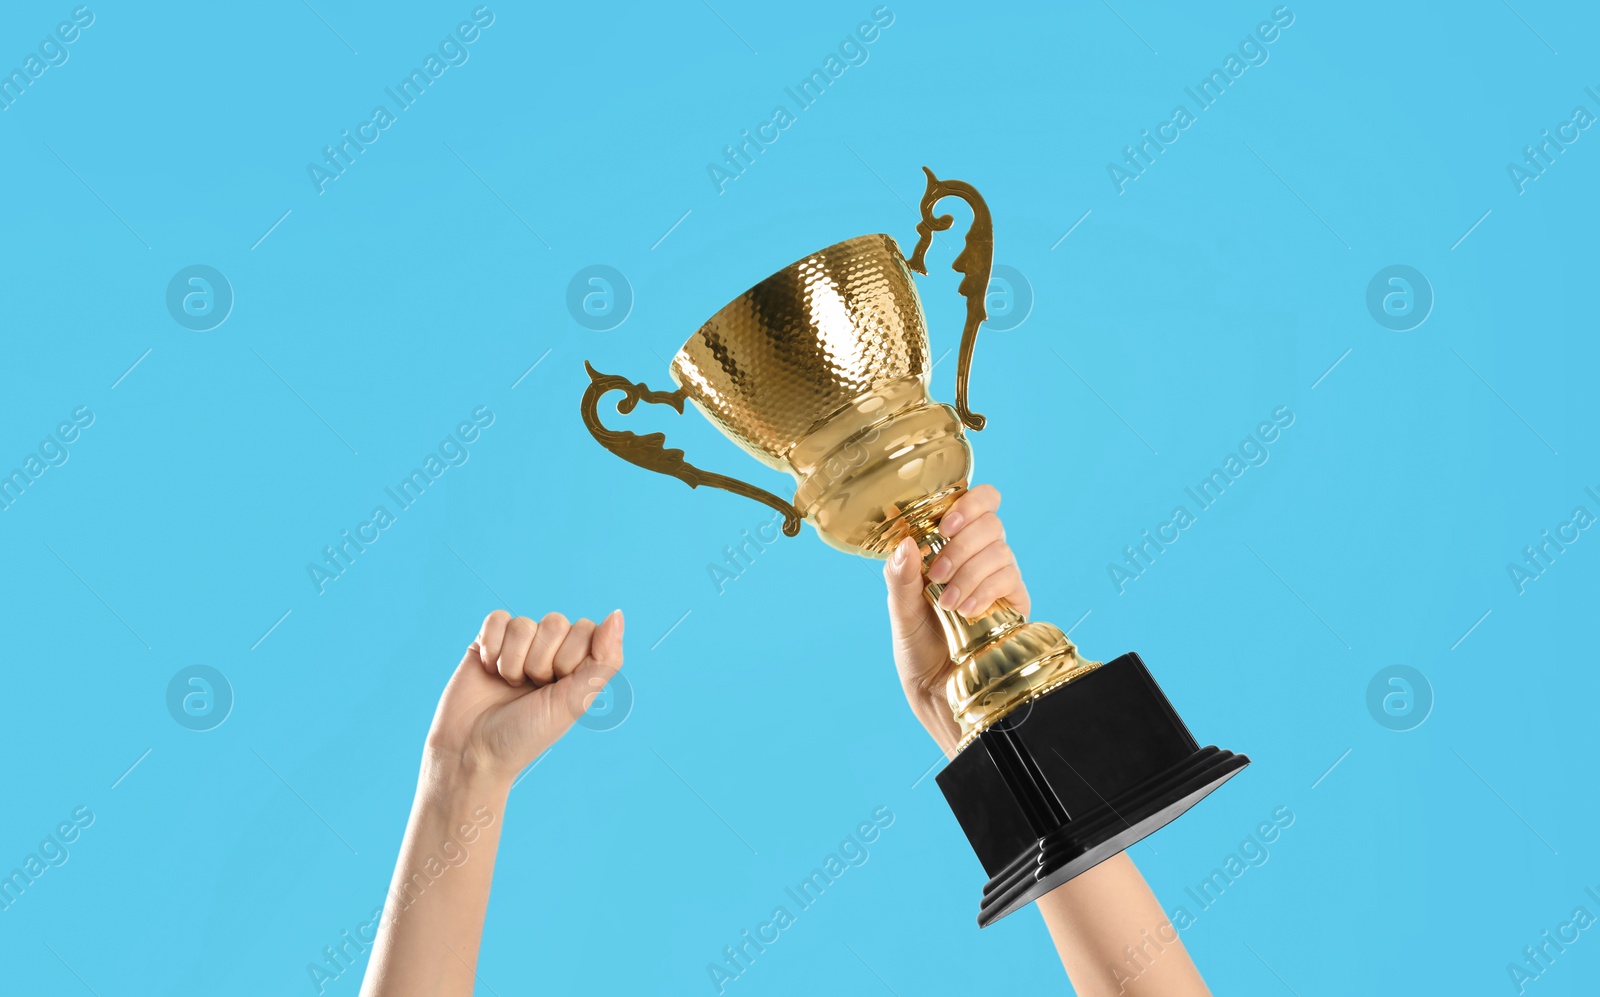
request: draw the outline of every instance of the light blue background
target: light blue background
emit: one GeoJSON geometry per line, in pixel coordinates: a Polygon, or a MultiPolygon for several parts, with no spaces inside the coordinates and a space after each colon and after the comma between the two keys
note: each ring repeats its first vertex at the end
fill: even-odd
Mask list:
{"type": "MultiPolygon", "coordinates": [[[[612,732],[575,729],[514,790],[485,936],[480,992],[710,993],[706,969],[878,805],[897,815],[877,843],[727,992],[957,994],[1066,989],[1040,919],[1029,909],[979,933],[974,922],[983,874],[927,771],[939,757],[898,693],[876,566],[829,551],[810,531],[772,547],[719,596],[707,566],[769,514],[746,500],[652,476],[603,452],[579,425],[584,361],[666,388],[665,358],[727,298],[808,250],[867,231],[912,241],[922,165],[978,185],[994,212],[999,261],[1026,274],[1036,301],[1023,325],[980,337],[972,383],[979,479],[995,482],[1038,609],[1099,659],[1138,649],[1199,739],[1250,754],[1248,771],[1132,854],[1170,910],[1279,806],[1297,819],[1182,937],[1217,993],[1514,993],[1506,968],[1600,885],[1593,782],[1594,608],[1600,541],[1586,533],[1520,595],[1505,568],[1600,488],[1593,396],[1597,132],[1587,131],[1521,193],[1506,170],[1600,85],[1594,15],[1573,3],[1293,4],[1294,24],[1122,194],[1106,172],[1272,13],[1270,4],[892,5],[894,24],[722,194],[706,171],[872,12],[871,0],[775,5],[738,0],[603,7],[493,4],[497,19],[429,92],[320,195],[305,171],[453,29],[472,3],[95,4],[93,26],[0,117],[7,225],[0,249],[5,381],[0,470],[19,465],[80,404],[96,422],[0,519],[6,680],[0,872],[20,863],[78,805],[96,822],[0,919],[8,993],[311,994],[306,966],[382,901],[410,800],[421,741],[441,685],[486,611],[627,613],[632,716],[612,732]],[[320,596],[305,571],[478,405],[497,415],[470,452],[320,596]],[[1279,405],[1295,424],[1122,595],[1106,569],[1279,405]],[[167,281],[197,262],[225,273],[237,299],[223,326],[192,333],[165,310],[167,281]],[[236,699],[224,725],[196,734],[167,715],[167,681],[194,663],[222,670],[236,699]],[[1437,301],[1420,328],[1390,332],[1366,310],[1367,282],[1392,263],[1425,273],[1437,301]],[[1368,680],[1395,663],[1423,671],[1436,699],[1425,724],[1396,734],[1367,712],[1368,680]],[[589,331],[566,308],[568,280],[596,262],[626,273],[635,305],[618,329],[589,331]]],[[[784,487],[699,420],[654,410],[627,428],[665,431],[701,465],[784,487]]],[[[19,65],[73,5],[27,1],[0,12],[0,67],[19,65]]],[[[938,356],[957,343],[953,236],[933,250],[923,291],[938,356]]],[[[1530,989],[1548,996],[1593,991],[1600,945],[1585,932],[1530,989]]],[[[953,360],[935,370],[935,393],[952,396],[953,360]]],[[[325,988],[353,996],[362,964],[325,988]]]]}

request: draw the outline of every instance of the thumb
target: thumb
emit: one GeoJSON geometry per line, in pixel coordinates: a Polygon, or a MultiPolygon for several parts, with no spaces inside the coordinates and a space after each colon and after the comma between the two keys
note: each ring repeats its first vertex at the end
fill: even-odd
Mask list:
{"type": "Polygon", "coordinates": [[[591,635],[589,649],[583,661],[573,673],[560,681],[566,711],[574,720],[585,712],[623,664],[623,639],[625,620],[621,610],[617,609],[605,618],[591,635]]]}
{"type": "Polygon", "coordinates": [[[624,617],[621,609],[616,609],[603,620],[592,635],[588,657],[598,666],[599,673],[607,679],[621,668],[623,661],[622,641],[625,625],[624,617]]]}
{"type": "Polygon", "coordinates": [[[889,617],[896,642],[903,645],[928,626],[929,615],[924,593],[925,582],[922,571],[921,554],[914,540],[907,538],[895,550],[886,561],[884,572],[887,589],[889,617]]]}

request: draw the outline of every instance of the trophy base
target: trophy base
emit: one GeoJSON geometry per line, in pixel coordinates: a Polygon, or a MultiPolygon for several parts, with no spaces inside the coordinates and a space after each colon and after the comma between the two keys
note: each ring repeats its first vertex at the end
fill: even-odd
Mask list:
{"type": "Polygon", "coordinates": [[[984,889],[977,921],[981,928],[1031,902],[1166,825],[1249,764],[1248,757],[1212,746],[1200,748],[1137,655],[1129,652],[1014,711],[974,738],[935,778],[990,878],[984,889]]]}

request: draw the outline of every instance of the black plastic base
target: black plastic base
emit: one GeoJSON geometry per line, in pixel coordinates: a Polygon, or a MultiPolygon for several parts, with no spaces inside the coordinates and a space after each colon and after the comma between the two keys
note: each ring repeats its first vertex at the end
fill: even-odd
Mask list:
{"type": "Polygon", "coordinates": [[[1136,653],[1128,653],[1027,705],[978,736],[938,775],[936,780],[988,874],[977,923],[982,927],[1027,904],[1166,825],[1250,763],[1247,757],[1212,746],[1200,749],[1136,653]]]}

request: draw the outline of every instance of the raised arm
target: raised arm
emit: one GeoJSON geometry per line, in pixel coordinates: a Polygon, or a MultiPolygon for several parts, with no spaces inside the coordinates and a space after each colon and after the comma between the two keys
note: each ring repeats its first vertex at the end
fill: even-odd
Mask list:
{"type": "MultiPolygon", "coordinates": [[[[948,756],[953,756],[960,732],[947,704],[943,685],[952,668],[940,626],[922,591],[928,579],[945,584],[940,604],[976,618],[1002,597],[1026,617],[1031,601],[999,518],[1000,493],[990,485],[980,485],[965,493],[944,517],[940,529],[951,540],[924,577],[916,543],[908,539],[889,557],[885,570],[895,661],[906,697],[915,715],[948,756]]],[[[1037,904],[1071,982],[1079,997],[1209,997],[1209,991],[1182,944],[1166,925],[1167,917],[1132,860],[1122,852],[1046,894],[1037,904]],[[1159,954],[1136,976],[1130,971],[1129,954],[1157,936],[1164,941],[1159,954]]]]}
{"type": "Polygon", "coordinates": [[[616,610],[598,626],[586,619],[572,624],[555,612],[538,622],[497,610],[489,615],[446,686],[427,737],[415,799],[361,993],[363,997],[471,997],[483,924],[508,792],[518,773],[564,734],[622,664],[623,618],[616,610]]]}

